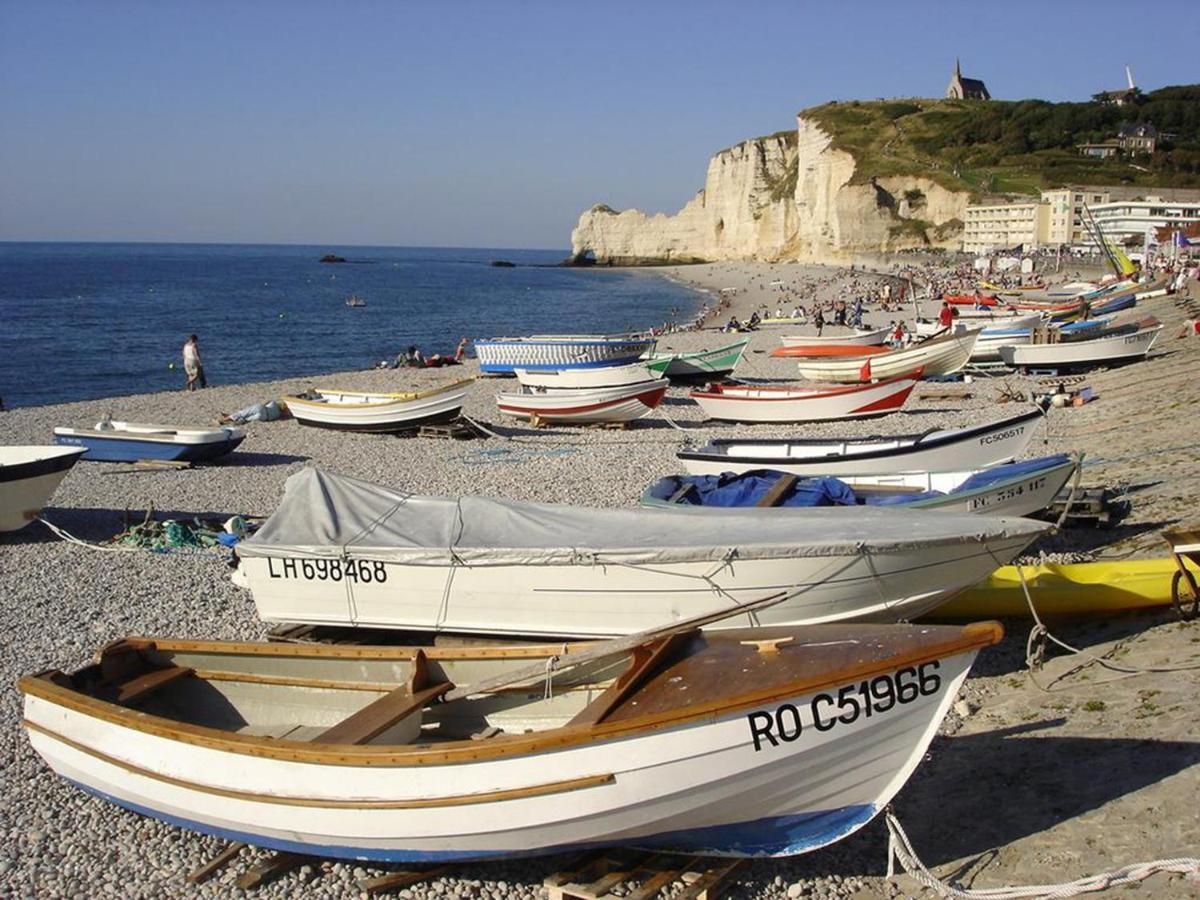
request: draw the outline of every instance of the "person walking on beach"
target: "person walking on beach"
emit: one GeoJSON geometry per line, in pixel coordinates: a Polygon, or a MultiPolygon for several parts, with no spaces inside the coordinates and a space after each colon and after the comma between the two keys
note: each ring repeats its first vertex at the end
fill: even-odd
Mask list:
{"type": "Polygon", "coordinates": [[[184,370],[187,376],[186,390],[193,391],[198,387],[202,389],[208,387],[198,347],[198,338],[196,334],[190,334],[182,348],[184,370]]]}

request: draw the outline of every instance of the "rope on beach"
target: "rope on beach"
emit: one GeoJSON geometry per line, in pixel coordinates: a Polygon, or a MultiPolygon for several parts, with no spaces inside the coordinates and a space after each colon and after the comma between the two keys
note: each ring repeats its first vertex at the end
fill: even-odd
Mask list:
{"type": "Polygon", "coordinates": [[[92,543],[76,537],[50,522],[42,516],[36,516],[35,520],[40,522],[62,540],[93,550],[113,552],[131,552],[140,548],[132,546],[107,545],[92,543]]]}
{"type": "Polygon", "coordinates": [[[1132,864],[1065,883],[985,889],[965,889],[954,886],[940,879],[919,859],[907,835],[891,809],[884,813],[889,834],[887,880],[894,878],[896,860],[912,878],[941,897],[969,900],[1018,900],[1022,898],[1065,898],[1107,890],[1112,887],[1134,884],[1158,873],[1185,874],[1192,880],[1200,879],[1200,859],[1189,857],[1170,858],[1132,864]]]}

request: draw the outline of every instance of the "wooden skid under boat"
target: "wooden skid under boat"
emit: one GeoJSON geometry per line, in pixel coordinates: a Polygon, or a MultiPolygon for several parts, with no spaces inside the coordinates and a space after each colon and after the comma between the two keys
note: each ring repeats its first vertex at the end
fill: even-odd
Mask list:
{"type": "Polygon", "coordinates": [[[798,364],[800,376],[808,380],[819,382],[859,383],[877,379],[885,379],[905,375],[920,369],[928,376],[944,375],[957,371],[967,363],[980,331],[969,330],[958,334],[952,333],[932,338],[915,345],[862,359],[857,358],[804,360],[798,364]]]}
{"type": "Polygon", "coordinates": [[[821,388],[788,386],[712,385],[705,390],[692,392],[690,396],[701,408],[709,419],[748,423],[791,423],[876,417],[901,409],[917,383],[917,377],[906,377],[865,385],[839,386],[821,388]]]}
{"type": "Polygon", "coordinates": [[[703,475],[768,468],[800,475],[831,475],[839,477],[893,473],[973,470],[1009,461],[1024,453],[1043,414],[1035,409],[1016,416],[984,425],[961,429],[935,430],[920,434],[839,439],[803,439],[799,438],[757,439],[734,438],[713,440],[700,449],[685,449],[676,454],[687,473],[703,475]]]}
{"type": "Polygon", "coordinates": [[[428,861],[535,855],[584,847],[627,845],[679,852],[741,856],[781,856],[809,852],[843,838],[869,822],[892,798],[918,765],[980,648],[999,642],[1003,630],[995,622],[955,626],[867,626],[668,633],[626,648],[548,647],[377,648],[127,639],[105,647],[95,664],[68,675],[54,669],[21,679],[25,727],[32,747],[60,776],[122,807],[196,831],[283,851],[376,861],[428,861]]]}
{"type": "Polygon", "coordinates": [[[374,393],[333,389],[314,389],[306,396],[286,396],[281,400],[301,425],[339,430],[372,433],[394,433],[447,422],[457,418],[473,379],[466,379],[442,387],[422,392],[388,393],[374,393]]]}
{"type": "Polygon", "coordinates": [[[1029,609],[1021,583],[1023,573],[1039,615],[1078,615],[1101,614],[1171,605],[1172,600],[1171,581],[1177,569],[1173,558],[1093,562],[1061,565],[1050,563],[1021,567],[1021,575],[1013,565],[1000,567],[986,580],[937,608],[925,617],[936,620],[977,620],[990,617],[1029,617],[1029,609]]]}
{"type": "Polygon", "coordinates": [[[67,473],[84,453],[85,449],[59,446],[0,446],[0,533],[16,531],[26,526],[39,514],[67,473]]]}
{"type": "Polygon", "coordinates": [[[244,429],[233,427],[202,428],[106,420],[89,429],[58,427],[54,429],[56,444],[87,448],[82,459],[97,461],[135,462],[141,460],[202,462],[220,458],[233,450],[246,438],[244,429]]]}

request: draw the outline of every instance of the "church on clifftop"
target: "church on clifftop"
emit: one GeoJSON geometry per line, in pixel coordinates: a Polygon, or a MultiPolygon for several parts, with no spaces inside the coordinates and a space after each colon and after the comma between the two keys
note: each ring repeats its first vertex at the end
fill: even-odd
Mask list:
{"type": "Polygon", "coordinates": [[[957,57],[954,72],[945,93],[947,99],[991,100],[990,94],[982,80],[962,77],[960,63],[957,57]]]}

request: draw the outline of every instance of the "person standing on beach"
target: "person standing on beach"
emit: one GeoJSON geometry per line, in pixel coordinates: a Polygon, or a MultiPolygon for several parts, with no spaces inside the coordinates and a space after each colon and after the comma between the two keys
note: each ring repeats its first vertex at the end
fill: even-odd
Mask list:
{"type": "Polygon", "coordinates": [[[186,390],[193,391],[197,388],[207,388],[207,383],[198,347],[198,337],[194,334],[190,334],[182,348],[184,369],[187,376],[186,390]]]}

